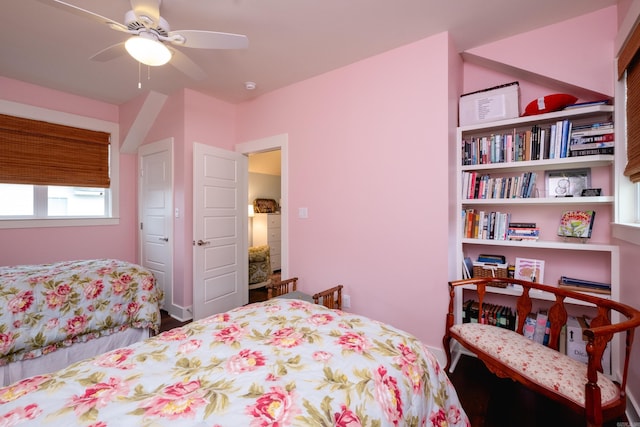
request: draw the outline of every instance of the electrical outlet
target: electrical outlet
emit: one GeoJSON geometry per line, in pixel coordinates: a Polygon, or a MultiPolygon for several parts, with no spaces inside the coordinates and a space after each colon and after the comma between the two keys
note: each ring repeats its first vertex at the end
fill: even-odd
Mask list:
{"type": "Polygon", "coordinates": [[[350,303],[350,295],[345,295],[347,294],[343,295],[342,296],[342,307],[345,308],[350,308],[351,304],[350,303]]]}

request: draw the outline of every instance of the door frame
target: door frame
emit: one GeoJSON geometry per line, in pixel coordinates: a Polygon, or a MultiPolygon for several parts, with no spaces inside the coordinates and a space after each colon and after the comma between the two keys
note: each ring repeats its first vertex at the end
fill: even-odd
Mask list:
{"type": "Polygon", "coordinates": [[[288,162],[288,134],[281,134],[237,144],[234,149],[238,152],[248,156],[249,154],[276,150],[280,149],[281,163],[281,196],[283,209],[281,209],[281,255],[282,261],[281,270],[281,274],[283,278],[289,277],[289,240],[288,235],[289,231],[288,222],[288,177],[289,173],[288,162]]]}
{"type": "Polygon", "coordinates": [[[169,242],[169,250],[170,252],[168,261],[171,265],[171,274],[166,275],[163,291],[164,293],[164,304],[163,308],[171,315],[175,317],[181,313],[181,309],[173,303],[174,270],[175,232],[174,216],[173,213],[175,206],[175,172],[174,139],[171,137],[139,146],[137,151],[138,207],[138,219],[137,223],[138,237],[138,256],[139,264],[143,266],[143,247],[144,243],[143,238],[143,234],[140,228],[143,220],[143,207],[142,188],[143,184],[142,169],[142,159],[144,155],[152,154],[156,152],[168,151],[170,159],[171,174],[170,181],[170,199],[171,207],[169,215],[169,220],[170,226],[167,235],[169,242]]]}

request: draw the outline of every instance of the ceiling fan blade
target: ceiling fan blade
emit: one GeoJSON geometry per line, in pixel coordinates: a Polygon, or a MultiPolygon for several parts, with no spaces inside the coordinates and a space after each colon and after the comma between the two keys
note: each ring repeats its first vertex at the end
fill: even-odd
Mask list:
{"type": "Polygon", "coordinates": [[[137,18],[147,27],[152,27],[160,23],[160,0],[131,0],[131,5],[134,12],[137,18]],[[152,21],[147,24],[146,19],[141,17],[147,17],[152,21]]]}
{"type": "Polygon", "coordinates": [[[202,30],[178,30],[168,32],[168,40],[175,44],[190,48],[213,49],[243,49],[248,47],[248,38],[244,35],[235,34],[202,30]]]}
{"type": "Polygon", "coordinates": [[[59,0],[38,0],[41,2],[46,4],[69,12],[81,17],[91,19],[107,25],[113,29],[116,30],[129,33],[130,32],[126,26],[120,23],[95,13],[66,2],[59,0]]]}
{"type": "Polygon", "coordinates": [[[98,52],[89,58],[89,59],[93,61],[104,62],[114,59],[126,53],[126,51],[124,48],[124,41],[119,43],[115,44],[104,49],[98,52]]]}
{"type": "Polygon", "coordinates": [[[169,63],[171,65],[194,80],[200,81],[205,79],[207,75],[205,71],[188,57],[188,56],[176,49],[169,48],[172,53],[172,57],[169,63]]]}

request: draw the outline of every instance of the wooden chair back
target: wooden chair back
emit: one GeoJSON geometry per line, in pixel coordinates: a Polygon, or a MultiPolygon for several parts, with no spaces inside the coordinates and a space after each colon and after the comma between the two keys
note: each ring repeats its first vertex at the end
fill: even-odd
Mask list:
{"type": "Polygon", "coordinates": [[[294,277],[285,280],[277,281],[271,283],[266,286],[267,290],[267,299],[275,298],[276,297],[297,290],[297,284],[298,278],[294,277]]]}
{"type": "Polygon", "coordinates": [[[321,304],[328,308],[342,310],[342,291],[343,285],[338,285],[334,287],[317,293],[312,296],[315,304],[321,304]]]}

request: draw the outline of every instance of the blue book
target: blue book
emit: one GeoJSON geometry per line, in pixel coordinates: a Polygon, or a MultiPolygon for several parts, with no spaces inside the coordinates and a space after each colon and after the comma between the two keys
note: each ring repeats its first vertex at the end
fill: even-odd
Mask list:
{"type": "Polygon", "coordinates": [[[565,119],[562,123],[562,129],[561,144],[560,157],[563,158],[568,157],[568,146],[569,138],[571,130],[571,122],[565,119]]]}

